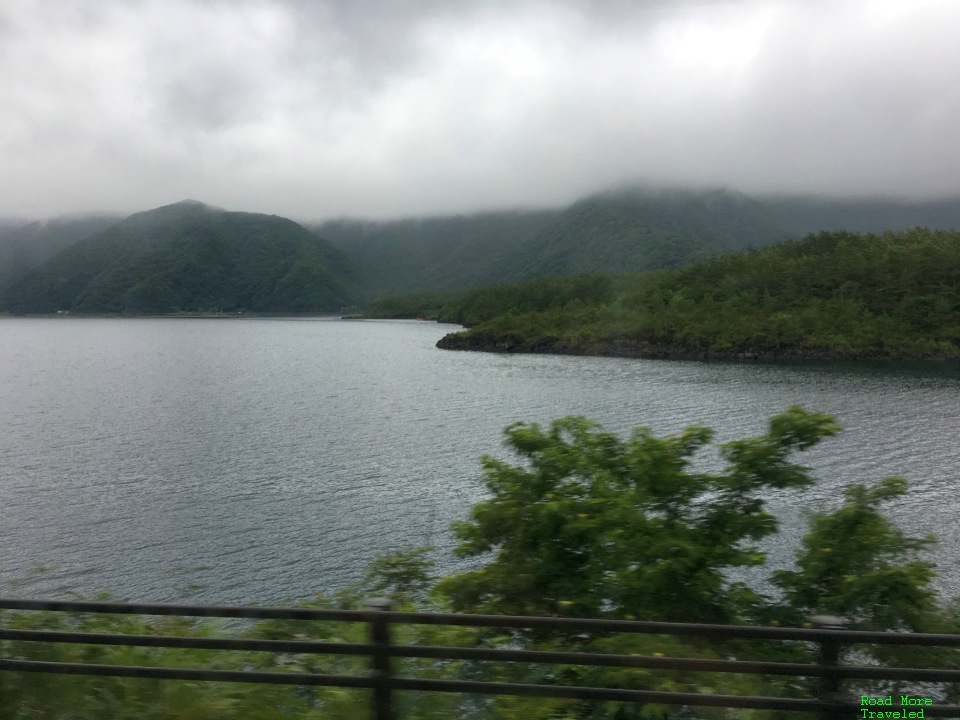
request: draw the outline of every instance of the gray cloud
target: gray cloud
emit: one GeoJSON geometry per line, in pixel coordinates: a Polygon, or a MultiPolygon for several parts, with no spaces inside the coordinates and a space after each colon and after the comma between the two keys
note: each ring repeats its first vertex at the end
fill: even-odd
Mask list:
{"type": "Polygon", "coordinates": [[[396,2],[143,0],[7,1],[0,12],[0,215],[42,215],[90,210],[133,211],[192,196],[225,207],[278,213],[304,219],[349,215],[374,217],[464,211],[480,208],[563,204],[581,194],[629,180],[733,187],[750,192],[881,193],[920,197],[960,194],[960,145],[953,140],[960,102],[960,4],[946,0],[772,0],[768,2],[396,2]]]}

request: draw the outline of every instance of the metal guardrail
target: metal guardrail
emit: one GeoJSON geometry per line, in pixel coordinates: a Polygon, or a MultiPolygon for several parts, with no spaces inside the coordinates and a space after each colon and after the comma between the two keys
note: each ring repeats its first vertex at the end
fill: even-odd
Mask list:
{"type": "MultiPolygon", "coordinates": [[[[162,616],[356,622],[369,625],[369,643],[131,635],[0,628],[0,641],[7,641],[347,655],[370,657],[371,669],[367,676],[308,673],[237,671],[31,661],[0,656],[0,672],[28,672],[359,688],[372,689],[376,720],[396,720],[392,700],[393,691],[422,691],[527,696],[752,709],[767,709],[817,713],[822,720],[865,716],[861,703],[844,699],[840,693],[842,679],[893,680],[945,683],[960,681],[960,670],[840,665],[842,648],[860,644],[960,647],[960,635],[851,631],[838,629],[838,618],[814,618],[816,628],[793,628],[513,616],[404,612],[392,611],[389,599],[371,600],[366,611],[263,607],[212,606],[0,599],[0,610],[52,611],[162,616]],[[400,624],[488,627],[575,632],[656,634],[704,638],[800,641],[817,645],[817,663],[801,663],[661,657],[573,652],[410,645],[394,645],[391,640],[391,626],[400,624]],[[805,699],[479,681],[395,677],[391,669],[392,658],[417,658],[538,663],[820,678],[816,697],[805,699]]],[[[923,705],[924,717],[960,717],[960,705],[923,705]]]]}

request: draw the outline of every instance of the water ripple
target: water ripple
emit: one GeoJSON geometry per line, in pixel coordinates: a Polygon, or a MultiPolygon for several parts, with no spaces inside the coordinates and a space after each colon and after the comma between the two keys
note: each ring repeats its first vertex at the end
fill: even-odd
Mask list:
{"type": "MultiPolygon", "coordinates": [[[[846,431],[801,458],[823,481],[805,492],[770,493],[769,505],[782,520],[783,533],[767,546],[772,566],[788,565],[803,528],[803,509],[836,506],[843,486],[903,474],[913,482],[911,494],[891,508],[898,521],[915,535],[933,531],[943,539],[936,553],[945,592],[960,592],[960,533],[953,506],[960,465],[960,380],[948,369],[870,365],[760,365],[443,352],[433,345],[450,328],[422,322],[340,322],[332,320],[0,320],[0,408],[6,421],[0,440],[0,579],[26,578],[38,564],[61,567],[28,583],[26,593],[111,590],[121,597],[145,601],[174,601],[188,583],[205,586],[190,598],[207,602],[271,602],[333,590],[358,579],[364,565],[379,553],[411,544],[436,544],[443,553],[453,546],[447,528],[483,496],[478,458],[485,453],[508,458],[502,447],[502,427],[519,420],[545,423],[568,414],[583,414],[622,434],[641,424],[658,434],[678,432],[691,423],[714,427],[719,442],[763,433],[768,417],[793,403],[836,415],[846,431]]],[[[463,562],[442,554],[441,572],[463,568],[463,562]]],[[[716,454],[698,459],[698,466],[718,468],[716,454]]]]}

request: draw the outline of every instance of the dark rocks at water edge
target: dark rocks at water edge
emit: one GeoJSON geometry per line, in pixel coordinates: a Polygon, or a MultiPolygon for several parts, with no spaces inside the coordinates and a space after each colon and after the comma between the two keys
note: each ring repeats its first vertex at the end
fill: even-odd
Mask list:
{"type": "Polygon", "coordinates": [[[465,331],[446,335],[437,342],[436,347],[440,349],[501,353],[570,355],[577,356],[622,357],[646,359],[723,360],[768,362],[775,361],[887,361],[919,359],[943,362],[952,358],[933,356],[921,358],[889,352],[879,348],[875,353],[855,352],[846,353],[826,348],[794,348],[778,350],[743,349],[737,348],[723,351],[712,348],[698,349],[676,343],[659,343],[630,337],[581,342],[577,343],[565,341],[555,336],[546,336],[529,339],[513,334],[484,331],[470,332],[465,331]]]}

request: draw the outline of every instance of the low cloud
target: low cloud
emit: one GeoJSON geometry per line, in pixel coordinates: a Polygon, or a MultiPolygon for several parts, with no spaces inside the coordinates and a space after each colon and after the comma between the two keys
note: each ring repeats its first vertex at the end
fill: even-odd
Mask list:
{"type": "Polygon", "coordinates": [[[340,215],[375,217],[469,211],[482,208],[554,205],[623,181],[727,186],[753,193],[884,194],[919,197],[960,194],[960,147],[953,138],[959,113],[960,5],[954,2],[816,1],[725,2],[362,2],[250,1],[231,3],[167,0],[44,3],[12,0],[0,16],[0,157],[0,217],[100,210],[129,212],[190,197],[227,207],[316,219],[340,215]]]}

